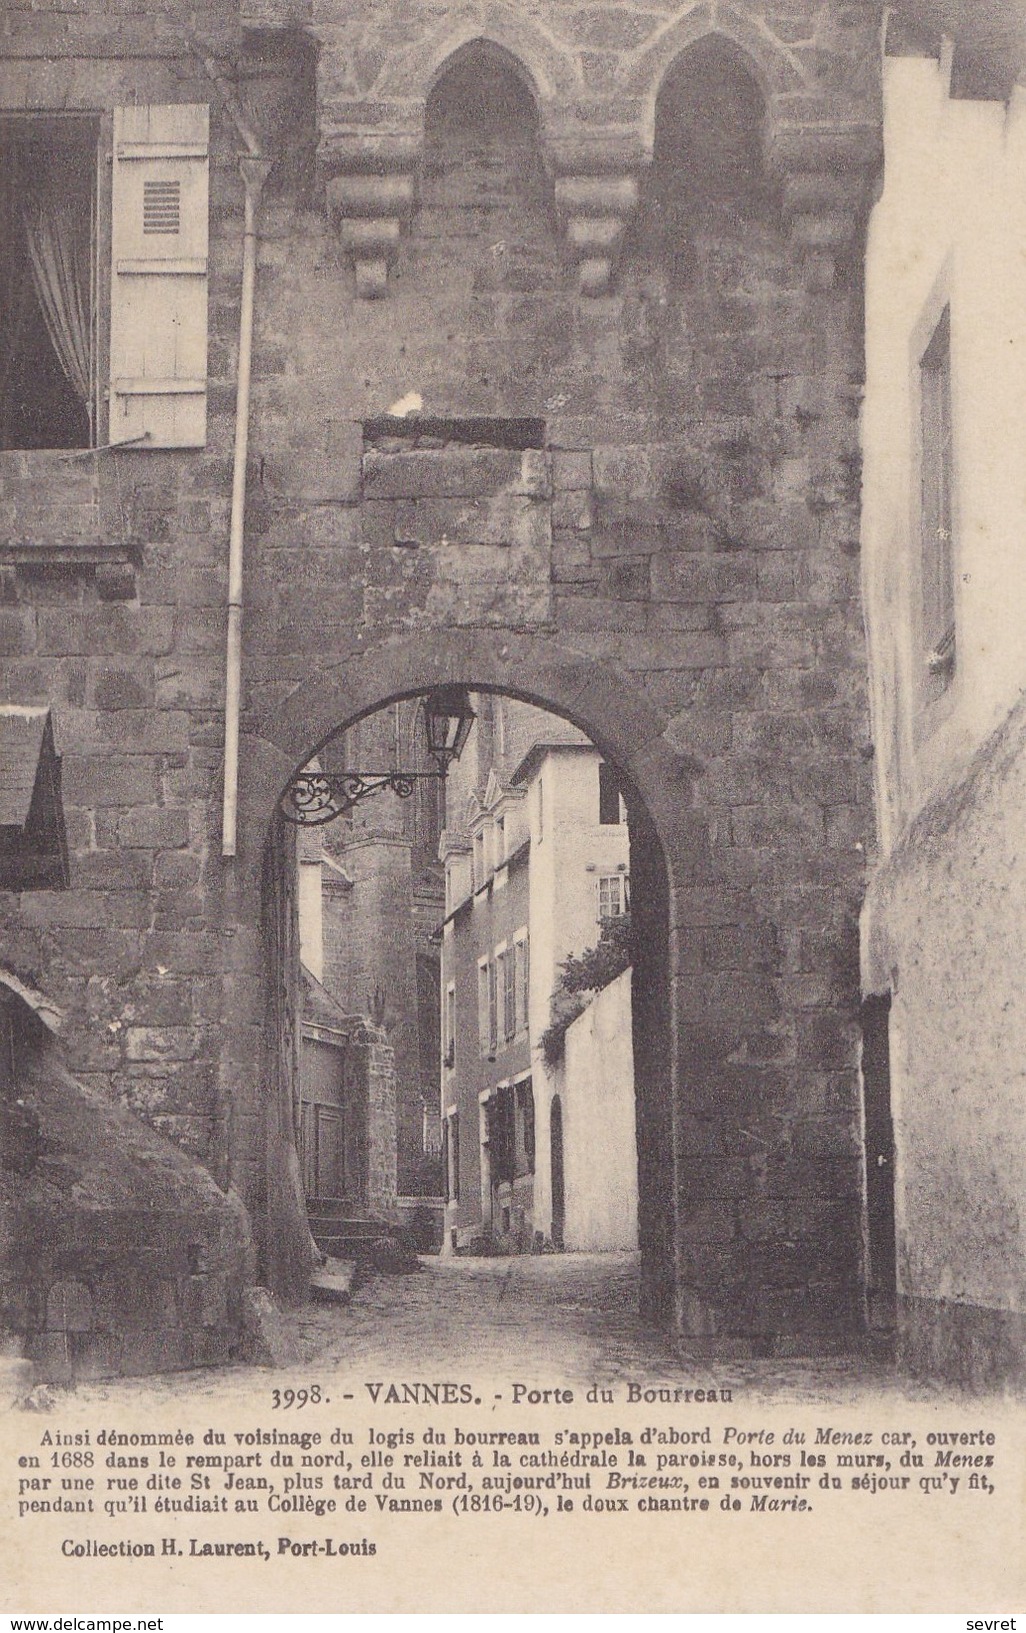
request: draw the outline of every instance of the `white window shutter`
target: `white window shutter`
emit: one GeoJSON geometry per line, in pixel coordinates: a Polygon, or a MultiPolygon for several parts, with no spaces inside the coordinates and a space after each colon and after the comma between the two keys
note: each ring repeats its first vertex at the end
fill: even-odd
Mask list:
{"type": "Polygon", "coordinates": [[[209,108],[205,105],[176,104],[124,107],[114,111],[112,210],[110,442],[140,440],[140,447],[200,447],[206,443],[208,198],[209,108]]]}

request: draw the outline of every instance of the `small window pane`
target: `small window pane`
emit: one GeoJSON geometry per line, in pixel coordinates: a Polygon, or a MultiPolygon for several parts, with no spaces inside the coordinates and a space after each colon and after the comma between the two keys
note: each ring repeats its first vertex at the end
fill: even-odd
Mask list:
{"type": "Polygon", "coordinates": [[[627,910],[628,902],[628,887],[626,875],[618,873],[600,877],[598,882],[599,916],[602,920],[619,916],[627,910]]]}

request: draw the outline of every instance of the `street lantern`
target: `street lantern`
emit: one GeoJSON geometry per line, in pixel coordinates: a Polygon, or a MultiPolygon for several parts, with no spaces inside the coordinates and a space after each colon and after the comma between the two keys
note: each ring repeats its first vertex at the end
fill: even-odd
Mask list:
{"type": "Polygon", "coordinates": [[[348,813],[359,801],[386,789],[403,799],[410,797],[419,781],[444,779],[452,763],[459,758],[476,716],[466,686],[444,685],[433,689],[424,699],[423,710],[428,752],[439,769],[374,771],[348,770],[337,772],[303,769],[294,776],[280,798],[279,807],[286,821],[299,826],[325,825],[348,813]]]}
{"type": "Polygon", "coordinates": [[[434,689],[425,699],[423,708],[429,753],[439,766],[440,773],[443,777],[452,763],[459,758],[465,745],[475,718],[466,686],[446,685],[434,689]]]}

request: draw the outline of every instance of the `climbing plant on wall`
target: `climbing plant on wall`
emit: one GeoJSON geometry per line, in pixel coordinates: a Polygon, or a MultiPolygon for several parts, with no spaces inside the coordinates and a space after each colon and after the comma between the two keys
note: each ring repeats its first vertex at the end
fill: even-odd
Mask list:
{"type": "Polygon", "coordinates": [[[555,1066],[562,1057],[566,1033],[573,1022],[585,1009],[591,997],[609,985],[631,964],[631,921],[629,912],[604,919],[598,944],[578,955],[572,953],[561,964],[559,977],[552,993],[550,1023],[540,1040],[543,1056],[548,1066],[555,1066]]]}

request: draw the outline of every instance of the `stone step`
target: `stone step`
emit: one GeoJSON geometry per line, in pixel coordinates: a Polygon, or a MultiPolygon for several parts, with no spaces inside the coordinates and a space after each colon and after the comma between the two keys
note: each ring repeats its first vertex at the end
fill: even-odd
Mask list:
{"type": "Polygon", "coordinates": [[[357,1278],[357,1261],[329,1257],[325,1265],[315,1270],[310,1277],[310,1294],[313,1299],[320,1302],[349,1303],[357,1278]]]}
{"type": "Polygon", "coordinates": [[[371,1235],[357,1236],[345,1235],[315,1236],[314,1240],[318,1248],[325,1256],[348,1260],[365,1258],[376,1244],[391,1239],[381,1232],[377,1232],[371,1235]]]}
{"type": "Polygon", "coordinates": [[[351,1225],[367,1224],[380,1226],[383,1230],[387,1228],[386,1222],[364,1210],[354,1209],[347,1213],[323,1212],[308,1209],[308,1219],[327,1228],[347,1228],[351,1225]]]}
{"type": "Polygon", "coordinates": [[[311,1232],[318,1247],[323,1253],[343,1257],[348,1255],[342,1248],[366,1246],[392,1234],[386,1227],[356,1230],[312,1230],[311,1232]]]}
{"type": "Polygon", "coordinates": [[[310,1217],[344,1217],[363,1218],[372,1217],[367,1207],[356,1199],[343,1197],[337,1198],[323,1197],[307,1198],[307,1212],[310,1217]]]}
{"type": "Polygon", "coordinates": [[[365,1234],[388,1234],[391,1227],[384,1221],[367,1215],[349,1217],[313,1215],[308,1215],[311,1231],[315,1235],[319,1232],[326,1234],[342,1233],[365,1234]]]}
{"type": "Polygon", "coordinates": [[[387,1240],[398,1244],[400,1230],[398,1226],[376,1216],[354,1199],[346,1198],[317,1197],[308,1199],[308,1217],[311,1234],[320,1252],[328,1258],[366,1261],[374,1244],[387,1240]]]}

